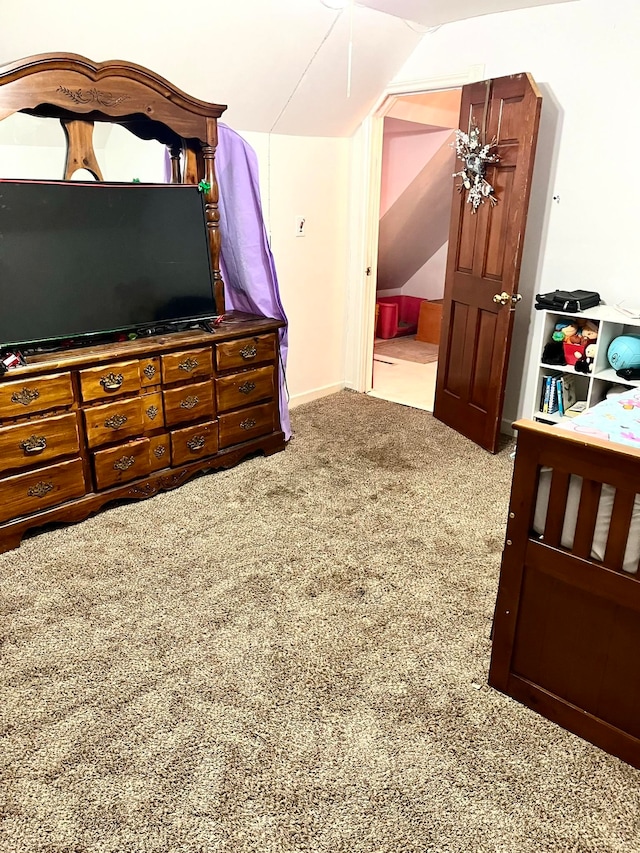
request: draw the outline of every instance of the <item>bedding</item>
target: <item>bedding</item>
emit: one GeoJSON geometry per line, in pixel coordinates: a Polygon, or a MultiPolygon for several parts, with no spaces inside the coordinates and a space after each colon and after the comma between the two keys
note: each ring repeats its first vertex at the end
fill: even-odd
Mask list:
{"type": "MultiPolygon", "coordinates": [[[[590,437],[600,438],[640,449],[640,389],[629,389],[623,393],[609,397],[572,419],[565,418],[558,424],[558,428],[590,437]]],[[[592,558],[601,562],[604,558],[616,489],[603,483],[600,497],[591,553],[592,558]]],[[[573,545],[582,486],[582,477],[571,475],[561,539],[562,547],[571,549],[573,545]]],[[[623,571],[632,574],[637,574],[640,557],[640,496],[636,494],[623,563],[623,571]]],[[[543,467],[540,474],[533,529],[540,535],[544,529],[551,484],[552,470],[543,467]]]]}
{"type": "Polygon", "coordinates": [[[640,450],[640,389],[630,389],[626,392],[617,394],[609,397],[572,419],[563,419],[559,424],[559,428],[568,429],[577,433],[629,445],[640,450]]]}

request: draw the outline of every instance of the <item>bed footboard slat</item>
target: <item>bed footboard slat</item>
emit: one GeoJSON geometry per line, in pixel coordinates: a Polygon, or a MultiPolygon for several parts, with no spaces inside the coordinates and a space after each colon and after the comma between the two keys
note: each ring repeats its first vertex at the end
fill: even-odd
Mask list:
{"type": "Polygon", "coordinates": [[[604,565],[621,572],[623,564],[636,495],[632,492],[618,489],[615,494],[604,559],[604,565]]]}
{"type": "Polygon", "coordinates": [[[570,475],[566,472],[555,469],[552,474],[548,505],[544,530],[544,541],[557,548],[560,544],[564,521],[570,482],[570,475]]]}
{"type": "Polygon", "coordinates": [[[572,552],[578,557],[587,558],[591,553],[595,529],[602,486],[601,482],[585,479],[582,486],[579,509],[572,552]]]}

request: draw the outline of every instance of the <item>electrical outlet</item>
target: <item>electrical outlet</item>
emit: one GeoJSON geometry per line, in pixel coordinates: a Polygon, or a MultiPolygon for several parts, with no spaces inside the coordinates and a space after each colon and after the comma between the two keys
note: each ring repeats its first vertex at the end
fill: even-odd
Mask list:
{"type": "Polygon", "coordinates": [[[306,220],[304,216],[297,216],[296,219],[296,236],[301,236],[299,237],[305,236],[305,232],[306,220]]]}

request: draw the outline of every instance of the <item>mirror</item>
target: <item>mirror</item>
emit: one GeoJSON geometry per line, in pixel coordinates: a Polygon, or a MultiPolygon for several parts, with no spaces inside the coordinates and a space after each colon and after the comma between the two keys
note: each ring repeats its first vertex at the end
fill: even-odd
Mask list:
{"type": "MultiPolygon", "coordinates": [[[[48,179],[59,180],[63,178],[66,153],[66,137],[59,119],[33,116],[17,112],[0,122],[0,178],[48,179]]],[[[130,182],[136,179],[145,183],[165,183],[165,146],[155,140],[142,140],[119,125],[106,122],[96,122],[93,135],[94,151],[105,181],[130,182]]],[[[73,180],[95,180],[87,170],[79,170],[73,176],[73,180]]]]}

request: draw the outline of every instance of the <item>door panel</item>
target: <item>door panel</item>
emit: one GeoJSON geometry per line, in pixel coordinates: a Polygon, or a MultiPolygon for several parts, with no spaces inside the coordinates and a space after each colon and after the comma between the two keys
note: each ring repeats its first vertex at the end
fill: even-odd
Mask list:
{"type": "Polygon", "coordinates": [[[443,321],[434,415],[491,452],[495,452],[498,444],[515,302],[511,299],[517,292],[522,250],[542,99],[532,78],[526,73],[467,85],[463,89],[459,127],[468,132],[474,125],[481,128],[481,144],[495,140],[498,161],[487,168],[486,178],[494,187],[497,204],[493,205],[487,200],[474,213],[465,193],[454,187],[443,311],[443,321]],[[509,301],[504,305],[494,302],[494,296],[505,292],[509,301]]]}

